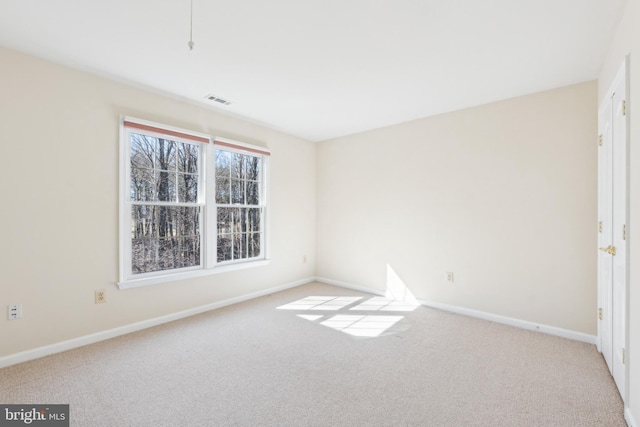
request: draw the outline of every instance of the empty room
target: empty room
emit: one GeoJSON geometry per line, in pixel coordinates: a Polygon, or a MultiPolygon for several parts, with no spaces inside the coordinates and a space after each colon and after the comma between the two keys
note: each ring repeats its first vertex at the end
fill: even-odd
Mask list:
{"type": "Polygon", "coordinates": [[[640,114],[633,108],[640,103],[640,0],[421,0],[269,1],[171,0],[161,1],[0,0],[0,127],[3,230],[0,251],[0,425],[151,426],[640,426],[640,249],[640,114]]]}

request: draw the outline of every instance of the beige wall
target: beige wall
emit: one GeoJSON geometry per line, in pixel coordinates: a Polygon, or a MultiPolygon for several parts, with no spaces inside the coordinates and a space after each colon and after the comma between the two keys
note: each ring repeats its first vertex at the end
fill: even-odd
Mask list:
{"type": "Polygon", "coordinates": [[[597,147],[597,82],[588,82],[328,141],[318,144],[317,274],[321,277],[384,291],[387,265],[391,267],[418,299],[447,304],[595,335],[596,273],[597,147]],[[446,283],[445,272],[454,272],[454,284],[446,283]]]}
{"type": "Polygon", "coordinates": [[[629,0],[604,64],[602,68],[599,80],[599,100],[602,101],[626,55],[630,54],[630,93],[629,106],[630,128],[630,217],[629,221],[630,237],[630,249],[629,253],[630,269],[630,291],[628,296],[629,320],[629,335],[627,352],[629,375],[627,383],[627,416],[632,418],[638,427],[640,420],[640,26],[638,22],[640,15],[640,0],[629,0]]]}
{"type": "Polygon", "coordinates": [[[0,169],[2,204],[0,215],[2,226],[0,250],[0,304],[3,309],[10,303],[23,303],[24,318],[17,321],[0,320],[0,357],[127,324],[290,283],[313,276],[315,259],[315,145],[305,141],[199,107],[0,48],[0,103],[2,158],[0,169]],[[118,121],[121,114],[137,117],[268,147],[272,151],[270,184],[271,262],[269,266],[178,282],[120,291],[115,284],[118,277],[118,121]],[[94,305],[94,290],[107,288],[109,303],[94,305]],[[309,262],[302,264],[303,255],[308,255],[309,262]]]}

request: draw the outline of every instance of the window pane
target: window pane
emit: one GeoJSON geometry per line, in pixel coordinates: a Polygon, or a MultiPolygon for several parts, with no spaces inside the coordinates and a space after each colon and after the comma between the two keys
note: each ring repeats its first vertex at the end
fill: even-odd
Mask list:
{"type": "Polygon", "coordinates": [[[176,174],[164,171],[156,171],[155,176],[157,191],[157,200],[159,201],[176,202],[176,174]]]}
{"type": "Polygon", "coordinates": [[[167,206],[156,206],[156,218],[154,218],[156,222],[155,227],[157,231],[157,237],[164,239],[170,237],[177,235],[177,224],[178,220],[177,216],[176,208],[167,206]]]}
{"type": "Polygon", "coordinates": [[[173,208],[177,213],[178,217],[177,226],[177,235],[184,237],[200,237],[200,207],[180,207],[178,208],[173,208]]]}
{"type": "Polygon", "coordinates": [[[142,238],[155,237],[156,235],[154,217],[155,219],[155,206],[143,205],[132,206],[132,238],[142,238]]]}
{"type": "Polygon", "coordinates": [[[134,205],[132,209],[132,270],[134,274],[200,265],[200,207],[155,206],[145,205],[134,205]]]}
{"type": "Polygon", "coordinates": [[[256,181],[260,180],[260,158],[253,156],[246,156],[246,172],[245,179],[252,180],[256,181]]]}
{"type": "Polygon", "coordinates": [[[232,240],[231,235],[224,235],[220,234],[222,235],[218,235],[217,244],[217,262],[227,261],[232,259],[232,240]]]}
{"type": "Polygon", "coordinates": [[[161,138],[157,138],[155,162],[155,168],[166,171],[176,171],[176,155],[177,143],[173,141],[166,139],[161,138]]]}
{"type": "Polygon", "coordinates": [[[156,267],[156,271],[159,270],[164,270],[178,268],[177,248],[177,244],[178,238],[166,237],[159,240],[158,255],[156,267]]]}
{"type": "Polygon", "coordinates": [[[160,240],[158,270],[162,270],[189,267],[200,265],[199,246],[199,238],[192,238],[170,237],[160,240]]]}
{"type": "Polygon", "coordinates": [[[242,209],[236,208],[231,208],[230,210],[231,214],[232,228],[232,232],[237,233],[241,232],[242,230],[242,224],[241,222],[243,217],[242,213],[242,209]]]}
{"type": "Polygon", "coordinates": [[[246,232],[261,232],[261,208],[248,208],[247,211],[247,217],[246,232]]]}
{"type": "Polygon", "coordinates": [[[178,202],[197,203],[198,189],[198,175],[192,174],[178,174],[178,202]]]}
{"type": "Polygon", "coordinates": [[[239,209],[237,222],[238,224],[238,231],[244,233],[248,232],[247,208],[242,208],[240,209],[239,209]]]}
{"type": "Polygon", "coordinates": [[[136,167],[140,168],[153,169],[153,165],[156,139],[148,136],[137,134],[131,134],[130,161],[132,168],[136,167]]]}
{"type": "Polygon", "coordinates": [[[130,197],[132,201],[155,201],[156,191],[156,183],[152,169],[144,169],[131,167],[131,178],[130,197]]]}
{"type": "Polygon", "coordinates": [[[216,177],[216,203],[223,204],[230,204],[230,181],[228,177],[216,177]]]}
{"type": "Polygon", "coordinates": [[[177,144],[178,152],[178,171],[188,173],[198,174],[198,165],[199,147],[193,144],[179,143],[177,144]]]}
{"type": "Polygon", "coordinates": [[[138,274],[153,271],[156,271],[152,268],[157,264],[156,260],[157,248],[157,239],[132,239],[132,274],[138,274]]]}
{"type": "Polygon", "coordinates": [[[219,234],[225,234],[231,232],[231,208],[217,208],[217,229],[219,234]]]}
{"type": "Polygon", "coordinates": [[[245,181],[233,179],[231,181],[231,204],[245,204],[245,181]]]}
{"type": "Polygon", "coordinates": [[[231,153],[232,157],[231,158],[231,176],[234,178],[243,179],[246,175],[246,155],[241,154],[237,153],[231,153]]]}
{"type": "Polygon", "coordinates": [[[216,177],[230,177],[230,163],[231,153],[225,151],[217,150],[216,153],[216,177]]]}
{"type": "Polygon", "coordinates": [[[248,181],[246,184],[246,204],[251,205],[260,205],[260,191],[259,193],[260,188],[259,183],[255,181],[248,181]]]}
{"type": "Polygon", "coordinates": [[[189,267],[196,266],[200,264],[200,241],[199,237],[194,237],[192,238],[186,238],[180,239],[181,247],[181,263],[180,267],[189,267]]]}
{"type": "Polygon", "coordinates": [[[248,240],[248,257],[257,257],[261,255],[261,233],[250,233],[248,240]]]}
{"type": "Polygon", "coordinates": [[[246,234],[241,233],[233,235],[233,259],[239,259],[246,258],[246,234]]]}

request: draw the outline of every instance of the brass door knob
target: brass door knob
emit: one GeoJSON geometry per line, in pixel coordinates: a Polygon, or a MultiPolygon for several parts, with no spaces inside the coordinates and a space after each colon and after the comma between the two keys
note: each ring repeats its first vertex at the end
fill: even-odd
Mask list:
{"type": "Polygon", "coordinates": [[[608,253],[614,256],[616,255],[616,249],[614,246],[610,245],[608,247],[604,248],[600,248],[598,249],[604,252],[608,253]]]}

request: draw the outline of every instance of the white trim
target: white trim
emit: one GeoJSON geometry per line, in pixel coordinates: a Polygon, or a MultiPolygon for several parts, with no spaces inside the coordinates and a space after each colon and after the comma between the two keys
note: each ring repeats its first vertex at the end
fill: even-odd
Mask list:
{"type": "MultiPolygon", "coordinates": [[[[624,321],[625,333],[625,349],[631,349],[631,328],[630,324],[631,314],[631,261],[630,263],[631,234],[629,231],[633,223],[631,219],[631,188],[630,177],[631,165],[630,161],[631,143],[631,113],[632,109],[631,100],[631,61],[630,54],[627,54],[624,59],[626,116],[625,122],[626,126],[625,132],[626,142],[625,148],[626,152],[625,157],[626,162],[625,167],[626,175],[625,179],[626,193],[626,219],[627,235],[625,253],[625,277],[625,317],[624,321]]],[[[624,366],[625,372],[624,376],[625,386],[625,393],[622,397],[625,404],[625,418],[628,414],[629,419],[627,421],[630,427],[638,427],[633,419],[628,405],[631,398],[631,370],[628,362],[624,366]]]]}
{"type": "Polygon", "coordinates": [[[551,326],[508,317],[494,314],[441,303],[419,300],[422,305],[471,317],[477,318],[528,330],[540,332],[547,334],[595,345],[597,336],[551,326]]]}
{"type": "Polygon", "coordinates": [[[303,279],[283,285],[235,297],[174,313],[95,333],[37,348],[5,356],[0,358],[0,368],[6,367],[58,353],[131,333],[177,320],[253,299],[313,282],[316,279],[312,277],[303,279]]]}
{"type": "Polygon", "coordinates": [[[194,270],[179,272],[174,273],[127,280],[121,281],[117,283],[119,289],[128,289],[158,284],[190,279],[217,274],[251,268],[267,266],[271,260],[268,259],[260,259],[255,261],[239,262],[216,266],[209,268],[201,268],[194,270]]]}
{"type": "Polygon", "coordinates": [[[119,261],[119,268],[118,277],[120,282],[127,278],[127,272],[129,268],[128,255],[128,248],[130,244],[127,239],[123,238],[126,232],[124,224],[130,224],[131,218],[131,212],[127,211],[128,207],[124,195],[129,194],[129,189],[127,188],[129,184],[129,155],[127,152],[128,146],[125,142],[127,133],[123,124],[125,117],[120,115],[119,130],[119,181],[118,204],[119,216],[118,231],[119,251],[118,255],[119,261]]]}
{"type": "MultiPolygon", "coordinates": [[[[484,312],[446,304],[421,300],[417,300],[421,305],[471,317],[477,318],[528,330],[540,332],[573,340],[595,345],[597,338],[596,336],[551,326],[484,312]]],[[[384,292],[378,289],[370,288],[365,287],[322,277],[315,277],[316,281],[345,288],[383,296],[384,292]]]]}
{"type": "Polygon", "coordinates": [[[628,427],[640,427],[635,421],[631,413],[631,411],[629,407],[626,407],[625,409],[624,416],[625,414],[625,419],[628,425],[628,427]]]}

